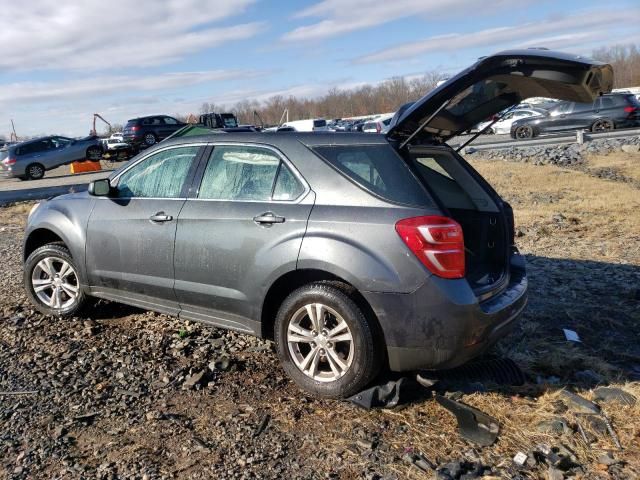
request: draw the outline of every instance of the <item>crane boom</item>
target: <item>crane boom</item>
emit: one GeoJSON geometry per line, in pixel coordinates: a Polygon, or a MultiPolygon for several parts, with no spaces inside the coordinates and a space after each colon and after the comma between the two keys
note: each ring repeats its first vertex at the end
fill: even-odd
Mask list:
{"type": "Polygon", "coordinates": [[[93,127],[91,131],[90,130],[90,135],[94,135],[93,136],[97,135],[96,126],[96,120],[99,119],[107,125],[108,125],[111,130],[112,125],[99,114],[95,113],[93,115],[93,127]]]}

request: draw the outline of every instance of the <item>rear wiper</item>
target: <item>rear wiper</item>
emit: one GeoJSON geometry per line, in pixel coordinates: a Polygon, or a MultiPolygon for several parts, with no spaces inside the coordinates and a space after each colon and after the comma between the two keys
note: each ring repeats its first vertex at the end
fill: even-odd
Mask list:
{"type": "Polygon", "coordinates": [[[496,123],[504,118],[507,114],[516,109],[517,105],[513,105],[513,106],[506,110],[502,115],[496,116],[496,118],[482,129],[475,134],[468,140],[455,150],[457,154],[459,152],[473,141],[478,137],[483,134],[496,123]]]}
{"type": "Polygon", "coordinates": [[[415,136],[427,126],[427,124],[431,122],[436,115],[437,115],[450,103],[451,99],[446,101],[431,115],[400,145],[400,149],[404,148],[415,136]]]}

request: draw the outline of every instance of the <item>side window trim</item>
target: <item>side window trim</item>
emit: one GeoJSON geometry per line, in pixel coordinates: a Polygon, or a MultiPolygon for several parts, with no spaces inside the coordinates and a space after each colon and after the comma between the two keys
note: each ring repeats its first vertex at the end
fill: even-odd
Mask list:
{"type": "Polygon", "coordinates": [[[307,196],[311,189],[305,178],[299,172],[293,163],[278,149],[270,145],[255,143],[215,142],[217,143],[209,143],[202,153],[198,167],[193,178],[191,187],[187,198],[190,200],[213,202],[256,202],[256,200],[227,200],[198,198],[199,189],[203,179],[206,168],[212,156],[213,150],[217,147],[243,147],[264,148],[274,153],[280,160],[277,171],[272,185],[271,196],[270,200],[257,201],[261,203],[273,203],[296,204],[300,202],[307,196]],[[303,187],[303,191],[296,199],[282,200],[272,200],[273,194],[283,162],[303,187]]]}

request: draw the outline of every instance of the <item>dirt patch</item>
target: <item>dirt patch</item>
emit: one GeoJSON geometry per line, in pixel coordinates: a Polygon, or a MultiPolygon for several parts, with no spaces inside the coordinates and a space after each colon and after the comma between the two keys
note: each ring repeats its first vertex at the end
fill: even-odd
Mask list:
{"type": "Polygon", "coordinates": [[[101,301],[75,320],[63,321],[38,315],[29,304],[21,288],[20,252],[24,220],[32,205],[22,204],[0,209],[0,254],[4,262],[0,285],[0,392],[23,392],[18,395],[0,395],[0,468],[8,478],[259,478],[418,479],[434,477],[403,461],[406,452],[421,453],[436,466],[454,462],[477,463],[488,478],[546,478],[548,467],[544,460],[520,467],[511,460],[519,451],[529,453],[543,445],[566,448],[574,453],[577,466],[572,472],[583,478],[637,478],[640,473],[640,405],[602,404],[624,449],[618,452],[611,437],[565,409],[558,395],[566,387],[590,399],[597,384],[618,386],[640,398],[640,231],[638,191],[629,185],[558,167],[474,160],[473,164],[514,207],[518,232],[517,243],[529,262],[530,301],[520,325],[492,352],[515,359],[528,376],[523,387],[503,387],[487,384],[473,393],[463,394],[461,400],[494,416],[501,424],[499,440],[491,447],[477,448],[459,437],[453,417],[426,394],[403,409],[366,412],[347,403],[312,399],[296,388],[280,368],[270,342],[101,301]],[[540,424],[560,417],[568,425],[565,432],[542,431],[540,424]],[[566,342],[561,328],[576,330],[582,343],[566,342]],[[601,455],[611,449],[615,461],[604,465],[601,455]],[[193,388],[187,385],[201,374],[193,388]]]}

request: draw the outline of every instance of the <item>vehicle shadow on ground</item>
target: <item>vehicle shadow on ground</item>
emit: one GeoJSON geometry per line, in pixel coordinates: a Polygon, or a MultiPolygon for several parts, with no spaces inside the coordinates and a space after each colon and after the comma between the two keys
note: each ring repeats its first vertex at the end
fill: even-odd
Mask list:
{"type": "Polygon", "coordinates": [[[407,376],[409,380],[402,396],[401,404],[421,403],[432,398],[434,392],[492,392],[506,395],[521,394],[536,396],[562,389],[585,389],[640,380],[640,266],[585,260],[562,259],[528,255],[529,303],[514,330],[482,357],[459,369],[436,372],[420,372],[421,377],[438,381],[432,389],[425,388],[415,381],[413,375],[384,373],[374,382],[377,386],[407,376]],[[504,359],[512,360],[522,371],[525,380],[521,386],[509,382],[513,377],[503,363],[504,359]],[[563,328],[578,333],[579,343],[567,340],[563,328]],[[491,363],[500,358],[497,368],[483,369],[483,364],[491,363]]]}

